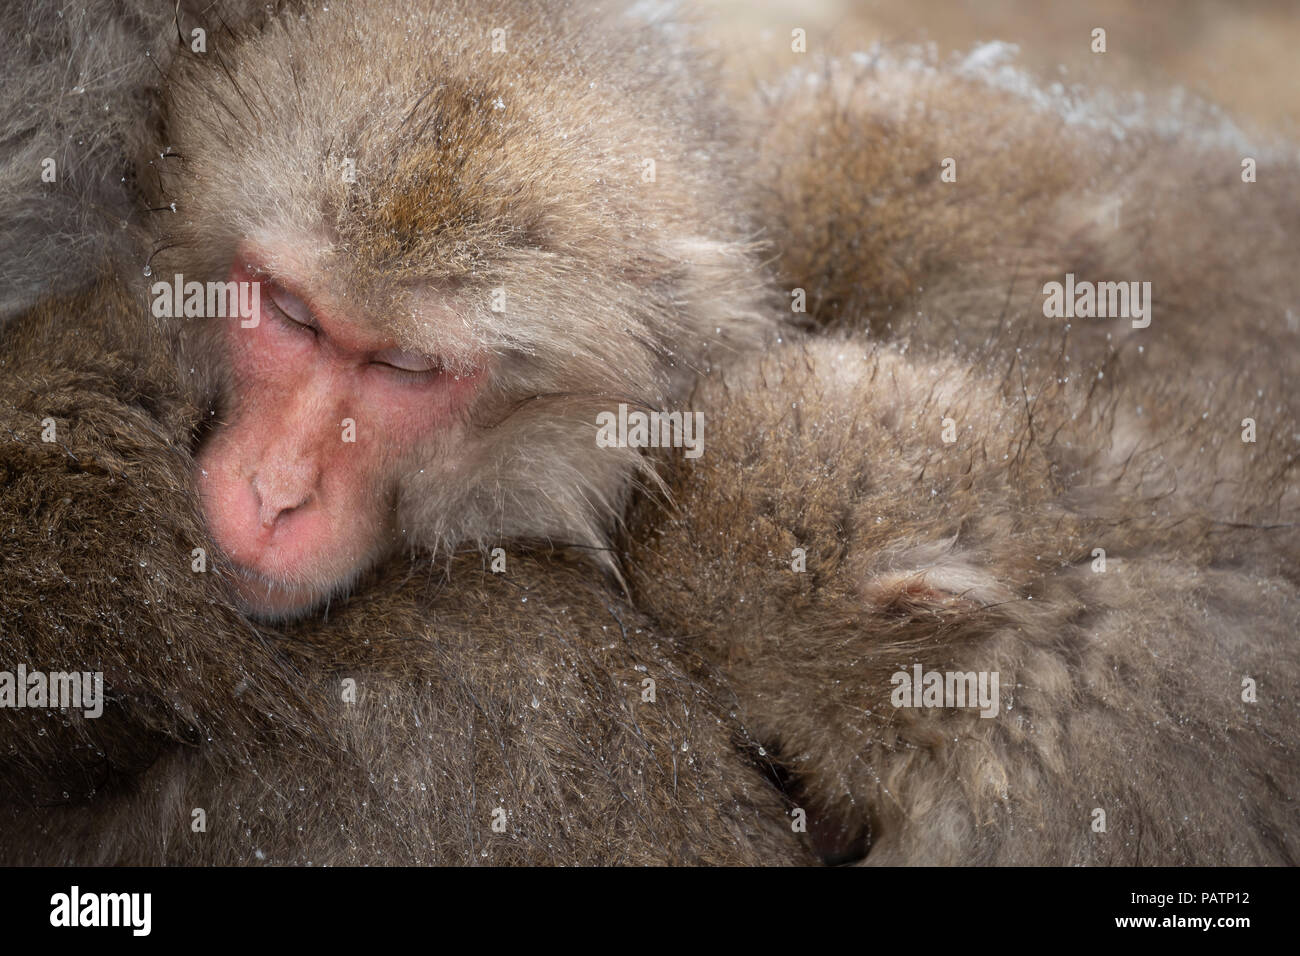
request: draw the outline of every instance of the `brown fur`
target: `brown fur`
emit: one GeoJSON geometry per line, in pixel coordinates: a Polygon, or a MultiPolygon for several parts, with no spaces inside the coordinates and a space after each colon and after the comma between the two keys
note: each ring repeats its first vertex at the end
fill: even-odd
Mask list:
{"type": "MultiPolygon", "coordinates": [[[[1019,346],[1025,362],[1056,356],[1063,346],[1086,370],[1142,376],[1147,390],[1177,383],[1192,361],[1202,370],[1207,389],[1240,388],[1242,401],[1257,390],[1248,383],[1219,380],[1253,377],[1268,385],[1289,370],[1289,355],[1272,346],[1300,335],[1300,281],[1284,248],[1300,214],[1288,182],[1296,167],[1293,146],[1241,131],[1222,115],[1159,93],[1140,100],[1080,91],[1054,92],[996,59],[994,53],[936,63],[917,50],[882,50],[850,60],[817,61],[764,90],[756,107],[775,122],[759,139],[762,218],[776,247],[779,281],[808,291],[807,327],[862,330],[940,355],[955,353],[1010,365],[1019,346]],[[1041,287],[1068,272],[1087,280],[1143,279],[1152,282],[1156,317],[1147,330],[1119,321],[1044,318],[1041,287]],[[1243,183],[1240,160],[1250,155],[1259,163],[1258,182],[1243,183]],[[940,162],[949,156],[957,161],[957,182],[941,182],[940,162]]],[[[1268,403],[1291,401],[1280,391],[1263,396],[1268,403]]]]}
{"type": "Polygon", "coordinates": [[[294,675],[231,605],[213,600],[222,572],[190,573],[192,548],[209,546],[192,490],[187,449],[199,414],[170,374],[169,356],[116,282],[107,279],[86,295],[48,301],[4,329],[0,391],[0,486],[0,548],[5,558],[0,640],[7,670],[22,662],[37,670],[102,670],[112,697],[103,717],[93,720],[46,711],[0,709],[5,744],[1,779],[8,795],[40,801],[82,800],[114,780],[148,765],[168,741],[212,741],[224,760],[244,761],[255,733],[300,737],[306,730],[294,675]],[[54,419],[56,442],[41,441],[45,419],[54,419]]]}
{"type": "MultiPolygon", "coordinates": [[[[663,628],[680,632],[721,667],[756,735],[791,776],[792,791],[832,855],[875,863],[1018,864],[1295,863],[1298,854],[1296,659],[1290,648],[1298,618],[1295,531],[1221,521],[1204,508],[1171,506],[1137,487],[1138,480],[1076,466],[1075,442],[1099,434],[1092,423],[1062,427],[1053,440],[1031,430],[1023,410],[999,397],[995,382],[957,363],[915,364],[890,349],[850,342],[809,346],[804,355],[773,355],[725,373],[694,397],[716,423],[706,469],[685,467],[670,482],[672,517],[647,504],[629,530],[634,599],[663,628]],[[992,720],[968,710],[894,708],[890,675],[918,663],[926,670],[1000,672],[1002,708],[992,720]],[[949,415],[962,423],[961,440],[949,447],[940,440],[940,421],[949,415]],[[1262,687],[1258,704],[1240,699],[1245,675],[1262,687]],[[1090,831],[1094,807],[1107,811],[1108,832],[1090,831]],[[793,548],[807,548],[807,573],[792,571],[793,548]],[[1107,549],[1107,571],[1091,570],[1093,547],[1107,549]]],[[[1035,412],[1058,426],[1069,418],[1044,404],[1035,412]]],[[[1190,454],[1179,466],[1186,477],[1206,462],[1190,454]]],[[[1273,503],[1267,474],[1261,474],[1256,490],[1273,503]]]]}

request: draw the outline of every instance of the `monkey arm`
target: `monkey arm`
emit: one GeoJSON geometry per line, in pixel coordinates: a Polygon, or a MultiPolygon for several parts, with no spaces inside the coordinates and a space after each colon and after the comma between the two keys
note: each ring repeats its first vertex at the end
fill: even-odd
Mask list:
{"type": "Polygon", "coordinates": [[[686,647],[655,632],[582,562],[511,548],[504,574],[487,573],[478,555],[464,555],[448,563],[393,561],[374,574],[353,596],[334,602],[328,615],[288,624],[279,638],[301,661],[301,692],[313,702],[314,733],[308,739],[255,748],[234,766],[203,748],[169,747],[128,787],[108,789],[92,806],[0,807],[0,847],[7,862],[118,864],[506,865],[795,864],[811,861],[789,824],[784,800],[756,768],[758,750],[734,719],[734,697],[686,647]]]}
{"type": "Polygon", "coordinates": [[[509,546],[503,573],[489,573],[477,552],[434,564],[426,558],[391,561],[350,598],[333,602],[327,620],[317,616],[285,628],[285,638],[309,649],[313,661],[303,672],[325,739],[301,748],[280,748],[254,758],[250,772],[221,776],[200,765],[159,771],[180,787],[176,808],[157,810],[158,829],[173,836],[143,849],[199,862],[488,865],[790,864],[809,861],[791,828],[782,797],[754,767],[757,749],[730,715],[734,702],[728,690],[702,668],[688,667],[692,654],[669,636],[657,633],[579,558],[509,546]],[[207,807],[208,831],[201,839],[188,832],[189,807],[207,807]]]}
{"type": "MultiPolygon", "coordinates": [[[[701,459],[668,462],[669,507],[643,503],[630,522],[627,564],[635,601],[662,628],[681,632],[722,669],[741,700],[741,715],[789,774],[796,798],[834,856],[869,853],[870,862],[986,863],[1036,860],[1055,863],[1294,862],[1300,828],[1294,806],[1277,796],[1296,787],[1296,656],[1292,648],[1298,612],[1294,535],[1252,529],[1234,534],[1191,505],[1225,468],[1208,449],[1174,458],[1190,494],[1159,499],[1131,473],[1121,479],[1083,450],[1108,446],[1093,423],[1047,437],[977,369],[909,362],[893,349],[841,342],[791,347],[712,378],[691,401],[708,416],[711,439],[701,459]],[[912,678],[917,664],[922,672],[998,674],[1000,688],[988,717],[973,707],[921,706],[911,694],[899,703],[897,673],[912,678]],[[1243,703],[1243,677],[1275,689],[1268,702],[1243,703]],[[945,417],[959,424],[953,443],[942,440],[945,417]],[[1107,815],[1108,833],[1091,830],[1097,808],[1107,815]],[[1101,547],[1111,562],[1099,573],[1093,549],[1101,547]]],[[[1071,396],[1038,389],[1037,421],[1072,422],[1071,396]]],[[[1250,494],[1277,498],[1264,475],[1250,494]]]]}
{"type": "Polygon", "coordinates": [[[147,767],[165,742],[215,740],[236,757],[258,731],[290,733],[300,702],[285,668],[227,600],[214,570],[199,571],[195,549],[208,547],[190,484],[188,446],[199,412],[186,398],[156,337],[133,317],[143,313],[115,283],[105,280],[82,296],[47,300],[4,328],[0,394],[0,641],[2,670],[103,673],[103,716],[39,707],[0,710],[0,780],[19,797],[44,802],[83,798],[114,777],[147,767]]]}

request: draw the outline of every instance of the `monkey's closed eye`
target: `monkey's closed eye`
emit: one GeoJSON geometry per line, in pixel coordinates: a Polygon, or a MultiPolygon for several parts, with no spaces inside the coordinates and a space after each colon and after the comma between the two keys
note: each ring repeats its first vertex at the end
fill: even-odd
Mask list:
{"type": "Polygon", "coordinates": [[[318,328],[312,317],[311,311],[305,302],[277,284],[262,280],[275,307],[286,318],[295,324],[310,329],[313,333],[317,332],[318,328]]]}
{"type": "Polygon", "coordinates": [[[413,379],[423,379],[430,378],[442,369],[442,363],[437,359],[417,352],[394,349],[386,349],[372,355],[371,363],[393,370],[413,379]]]}

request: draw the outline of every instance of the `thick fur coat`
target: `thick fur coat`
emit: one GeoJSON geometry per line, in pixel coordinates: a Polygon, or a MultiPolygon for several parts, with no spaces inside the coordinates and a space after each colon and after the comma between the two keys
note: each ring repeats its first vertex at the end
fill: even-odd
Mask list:
{"type": "MultiPolygon", "coordinates": [[[[515,432],[535,491],[596,455],[578,426],[621,373],[634,403],[678,403],[706,414],[705,455],[655,457],[582,472],[604,491],[545,513],[582,519],[559,527],[486,525],[494,541],[447,524],[313,617],[272,628],[240,617],[218,566],[193,572],[191,551],[208,543],[190,480],[193,449],[222,383],[147,321],[137,274],[112,263],[98,285],[15,314],[0,337],[1,664],[102,670],[111,695],[103,718],[0,709],[0,858],[7,862],[276,863],[799,863],[1295,863],[1297,855],[1297,564],[1294,397],[1284,389],[1294,360],[1296,278],[1288,263],[1300,209],[1285,187],[1285,149],[1205,133],[1204,120],[1105,122],[1114,103],[1065,104],[980,57],[943,65],[882,53],[807,70],[765,91],[738,126],[707,96],[695,131],[724,156],[756,128],[750,183],[727,195],[735,160],[695,171],[658,195],[532,189],[544,166],[567,162],[559,124],[533,130],[549,94],[499,77],[431,88],[427,131],[415,137],[392,111],[349,131],[367,201],[313,207],[343,234],[319,268],[362,283],[384,257],[437,268],[487,249],[513,265],[539,310],[516,323],[536,359],[502,387],[551,393],[570,375],[594,390],[562,416],[549,458],[515,432]],[[1152,324],[1044,316],[1042,287],[1069,271],[1083,279],[1152,281],[1152,324]],[[895,674],[923,669],[999,674],[998,712],[894,706],[895,674]],[[560,281],[585,266],[631,325],[593,318],[589,345],[560,281]],[[409,157],[478,131],[485,149],[463,153],[464,180],[409,157]],[[465,241],[426,249],[425,217],[460,205],[479,212],[447,227],[465,241]],[[759,271],[745,224],[762,223],[773,262],[759,271]],[[785,320],[772,302],[797,286],[812,307],[785,320]],[[1238,176],[1245,148],[1274,174],[1247,185],[1238,176]],[[504,546],[507,569],[495,575],[473,544],[504,546]],[[610,561],[589,555],[619,527],[610,561]],[[957,182],[939,179],[947,156],[957,159],[957,182]]],[[[208,80],[186,61],[157,127],[195,174],[171,171],[124,196],[149,208],[158,182],[179,210],[160,226],[138,210],[133,235],[166,237],[153,266],[216,271],[222,249],[265,219],[249,131],[265,113],[255,92],[208,80]],[[228,175],[248,180],[226,234],[205,234],[220,196],[201,192],[228,175]],[[196,155],[203,116],[232,138],[229,155],[196,155]]],[[[646,122],[646,153],[711,74],[693,59],[679,86],[591,99],[586,142],[615,153],[606,110],[646,122]]],[[[307,90],[304,106],[270,95],[265,109],[306,112],[276,126],[273,156],[336,155],[313,140],[332,73],[285,55],[265,78],[307,90]]],[[[308,27],[285,18],[260,31],[226,66],[264,45],[297,52],[308,27]]],[[[575,52],[579,78],[595,82],[624,52],[575,52]]],[[[405,71],[335,94],[373,104],[405,71]]],[[[365,40],[339,19],[332,48],[364,53],[365,40]]],[[[67,289],[69,280],[38,268],[39,282],[67,289]]]]}

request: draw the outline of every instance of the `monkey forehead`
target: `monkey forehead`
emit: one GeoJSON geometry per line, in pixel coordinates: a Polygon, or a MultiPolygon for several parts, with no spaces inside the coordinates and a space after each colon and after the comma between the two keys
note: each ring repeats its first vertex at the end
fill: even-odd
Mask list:
{"type": "Polygon", "coordinates": [[[168,122],[177,150],[202,159],[201,177],[176,189],[186,210],[224,212],[235,229],[273,215],[325,228],[388,275],[474,278],[504,249],[543,248],[607,263],[611,247],[642,251],[680,232],[681,223],[736,238],[743,229],[719,211],[723,162],[707,97],[689,83],[667,32],[565,3],[449,3],[355,0],[308,8],[303,17],[275,17],[215,62],[196,59],[169,96],[168,122]],[[497,31],[505,31],[504,49],[493,48],[497,31]]]}
{"type": "Polygon", "coordinates": [[[632,120],[622,109],[603,102],[569,104],[588,119],[576,123],[553,104],[534,103],[519,85],[497,96],[472,83],[451,78],[439,80],[421,94],[398,128],[373,129],[357,143],[357,179],[332,218],[342,241],[369,260],[365,265],[399,276],[476,280],[511,253],[536,250],[600,265],[621,249],[644,256],[707,207],[698,174],[663,148],[672,135],[664,131],[657,142],[637,142],[638,136],[618,129],[632,120]],[[650,156],[673,171],[674,181],[658,185],[641,182],[641,170],[650,156]]]}

